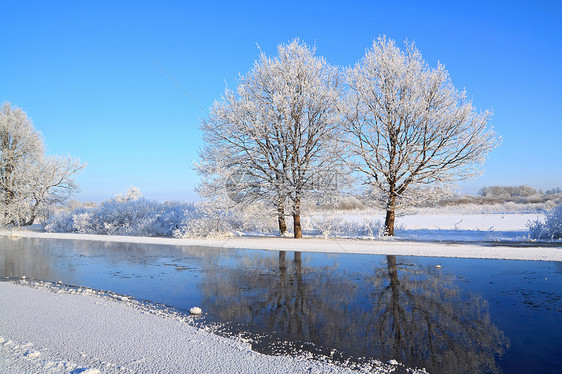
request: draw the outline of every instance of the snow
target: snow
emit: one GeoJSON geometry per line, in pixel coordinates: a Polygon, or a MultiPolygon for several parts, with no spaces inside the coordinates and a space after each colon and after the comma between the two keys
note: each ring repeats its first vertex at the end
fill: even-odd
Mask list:
{"type": "Polygon", "coordinates": [[[431,215],[410,215],[397,218],[396,222],[398,227],[403,226],[406,230],[426,229],[449,230],[463,230],[486,231],[496,230],[497,231],[519,231],[527,233],[528,229],[526,225],[529,220],[533,220],[542,215],[536,214],[467,214],[463,215],[459,214],[431,215]]]}
{"type": "MultiPolygon", "coordinates": [[[[25,285],[8,282],[0,282],[0,316],[0,372],[8,374],[25,372],[42,373],[130,373],[147,372],[250,373],[310,373],[345,373],[353,370],[325,362],[316,361],[303,357],[273,356],[264,355],[251,350],[250,344],[241,340],[222,337],[190,325],[188,316],[181,318],[163,311],[147,310],[132,302],[124,302],[91,289],[80,292],[67,292],[50,284],[38,283],[25,285]]],[[[393,371],[388,365],[377,363],[378,367],[364,367],[363,371],[386,373],[393,371]]]]}
{"type": "MultiPolygon", "coordinates": [[[[523,260],[562,261],[562,249],[558,247],[531,241],[528,236],[527,220],[537,218],[537,214],[477,214],[471,215],[453,214],[437,215],[439,214],[406,216],[397,219],[397,238],[371,240],[348,238],[333,238],[309,237],[302,239],[268,236],[245,236],[222,239],[185,239],[158,237],[117,236],[63,233],[48,233],[32,231],[18,231],[16,237],[87,240],[169,245],[219,247],[241,249],[283,250],[290,251],[342,253],[417,256],[500,259],[523,260]]],[[[357,219],[358,215],[351,215],[341,218],[351,220],[357,219]]],[[[0,231],[0,235],[9,236],[14,231],[0,231]]]]}

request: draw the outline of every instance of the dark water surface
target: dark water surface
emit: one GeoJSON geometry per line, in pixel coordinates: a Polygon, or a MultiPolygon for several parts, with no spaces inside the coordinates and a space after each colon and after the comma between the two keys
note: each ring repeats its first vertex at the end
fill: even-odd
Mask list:
{"type": "Polygon", "coordinates": [[[350,358],[354,361],[377,359],[384,361],[395,359],[411,367],[424,367],[434,373],[562,373],[562,263],[519,261],[457,259],[442,258],[286,252],[61,240],[0,238],[0,276],[12,278],[25,277],[110,291],[186,311],[193,306],[200,306],[206,314],[201,323],[225,322],[224,332],[252,337],[255,350],[270,353],[307,351],[332,357],[343,361],[350,358]]]}

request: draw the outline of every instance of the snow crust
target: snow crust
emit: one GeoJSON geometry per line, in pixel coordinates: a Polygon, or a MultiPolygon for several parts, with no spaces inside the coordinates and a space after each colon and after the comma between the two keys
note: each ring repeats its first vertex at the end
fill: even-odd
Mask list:
{"type": "MultiPolygon", "coordinates": [[[[316,361],[303,357],[273,356],[264,355],[251,350],[250,344],[241,340],[222,337],[190,325],[189,317],[179,318],[171,314],[139,308],[132,301],[124,301],[87,289],[71,292],[41,283],[29,284],[34,287],[8,282],[0,282],[0,372],[8,373],[141,373],[156,372],[179,373],[345,373],[353,370],[325,362],[316,361]]],[[[359,370],[377,373],[389,373],[395,369],[380,362],[376,367],[370,365],[359,370]]]]}

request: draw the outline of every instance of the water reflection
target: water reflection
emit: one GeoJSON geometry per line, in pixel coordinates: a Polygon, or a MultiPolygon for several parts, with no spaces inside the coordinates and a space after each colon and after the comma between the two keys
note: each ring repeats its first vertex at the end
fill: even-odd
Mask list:
{"type": "Polygon", "coordinates": [[[280,340],[313,342],[317,345],[306,349],[318,351],[336,348],[343,356],[370,357],[386,360],[393,358],[410,365],[427,368],[430,372],[459,373],[500,372],[496,360],[509,345],[507,337],[490,321],[488,303],[477,295],[462,292],[455,284],[453,275],[441,270],[398,263],[396,256],[386,256],[386,262],[375,268],[368,274],[347,274],[337,271],[335,266],[319,268],[302,263],[301,252],[294,252],[292,260],[288,260],[286,252],[280,251],[278,258],[244,258],[243,271],[223,271],[209,275],[201,283],[203,302],[208,310],[222,319],[236,322],[274,337],[257,349],[268,351],[279,347],[274,343],[280,340]]]}
{"type": "Polygon", "coordinates": [[[456,277],[449,273],[430,267],[400,266],[397,262],[395,256],[387,256],[387,268],[376,269],[373,279],[374,290],[369,301],[372,306],[373,319],[367,323],[368,329],[385,338],[377,340],[377,344],[386,355],[397,357],[406,362],[416,362],[435,372],[464,372],[468,373],[483,372],[500,372],[496,362],[496,357],[504,353],[509,344],[508,340],[500,330],[490,321],[488,302],[475,294],[463,293],[455,284],[456,277]]]}
{"type": "Polygon", "coordinates": [[[222,248],[215,248],[190,246],[157,245],[120,242],[57,240],[32,239],[26,238],[16,240],[0,237],[0,270],[0,274],[5,277],[17,277],[26,276],[44,280],[55,280],[61,277],[71,280],[75,278],[71,275],[81,266],[91,266],[101,262],[108,269],[115,265],[121,266],[126,265],[140,275],[145,275],[146,266],[178,265],[185,270],[185,260],[196,262],[199,269],[199,262],[205,262],[209,264],[216,264],[221,257],[228,256],[229,250],[222,248]]]}
{"type": "Polygon", "coordinates": [[[25,239],[16,239],[0,238],[0,248],[4,251],[0,256],[0,274],[4,277],[19,277],[31,274],[36,278],[41,279],[50,279],[56,265],[57,259],[53,259],[49,248],[41,247],[30,249],[30,241],[25,239]]]}

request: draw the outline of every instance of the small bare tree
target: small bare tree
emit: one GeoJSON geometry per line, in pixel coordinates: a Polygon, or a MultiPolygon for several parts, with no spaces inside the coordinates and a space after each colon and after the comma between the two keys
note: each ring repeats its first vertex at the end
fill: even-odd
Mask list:
{"type": "Polygon", "coordinates": [[[21,226],[30,225],[34,222],[41,208],[64,201],[78,188],[71,177],[82,169],[85,165],[70,157],[45,156],[43,140],[22,108],[12,107],[10,103],[5,103],[0,110],[0,224],[21,226]]]}
{"type": "Polygon", "coordinates": [[[221,101],[215,103],[207,119],[202,122],[203,138],[206,144],[200,154],[200,162],[197,167],[203,178],[199,191],[202,195],[211,196],[221,195],[221,190],[227,189],[235,202],[244,203],[255,201],[265,202],[276,209],[281,234],[286,233],[285,215],[288,208],[294,219],[294,237],[302,237],[300,218],[302,201],[311,193],[326,189],[330,184],[319,180],[319,175],[334,174],[337,163],[338,126],[336,105],[341,93],[338,72],[322,58],[316,57],[313,49],[296,39],[290,43],[278,45],[278,56],[270,58],[263,53],[248,74],[239,78],[236,93],[227,90],[221,101]]]}
{"type": "Polygon", "coordinates": [[[434,197],[436,192],[448,189],[452,183],[475,176],[488,153],[500,143],[494,131],[488,127],[490,112],[477,113],[466,93],[455,89],[444,66],[439,63],[435,69],[429,67],[413,44],[406,43],[406,48],[402,52],[393,41],[380,36],[356,67],[346,70],[349,93],[345,107],[345,125],[347,145],[355,168],[366,176],[366,184],[378,195],[386,210],[386,235],[394,235],[395,210],[400,207],[423,202],[434,197]]]}

